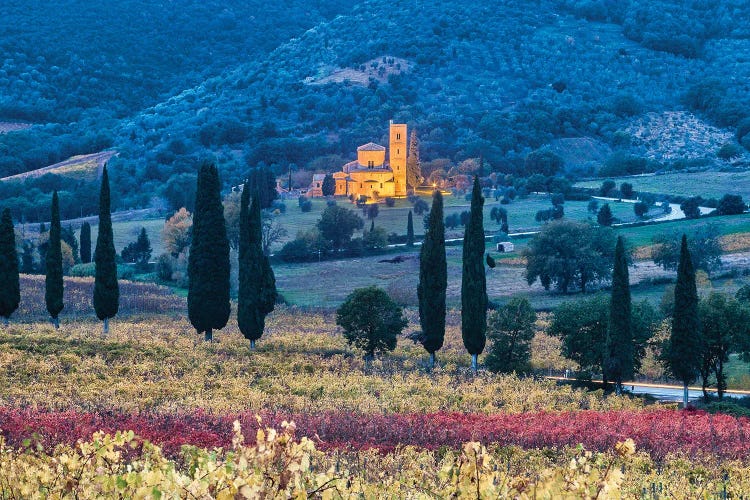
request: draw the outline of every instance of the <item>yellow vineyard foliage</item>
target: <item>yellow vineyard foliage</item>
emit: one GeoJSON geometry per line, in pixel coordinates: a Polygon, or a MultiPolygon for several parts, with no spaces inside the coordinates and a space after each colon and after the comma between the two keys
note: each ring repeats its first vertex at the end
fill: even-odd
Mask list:
{"type": "Polygon", "coordinates": [[[750,466],[736,462],[713,464],[671,458],[657,467],[646,454],[637,453],[631,439],[618,443],[610,453],[592,453],[580,448],[550,451],[507,448],[490,451],[478,442],[465,443],[460,451],[432,452],[407,447],[385,456],[374,451],[321,453],[308,438],[296,440],[294,423],[284,423],[280,432],[274,429],[258,430],[256,445],[244,445],[239,423],[235,422],[235,436],[230,450],[205,450],[185,446],[182,460],[176,462],[165,458],[158,447],[148,442],[137,444],[132,430],[114,434],[95,433],[91,441],[78,443],[75,447],[59,446],[53,451],[9,449],[0,437],[0,498],[136,498],[151,499],[184,498],[320,498],[327,499],[350,498],[517,498],[521,499],[586,498],[639,498],[655,487],[664,498],[711,497],[724,494],[734,497],[750,491],[750,466]]]}
{"type": "Polygon", "coordinates": [[[337,331],[333,315],[282,309],[269,317],[269,323],[257,349],[252,351],[233,323],[216,334],[217,342],[205,343],[186,321],[163,319],[115,323],[111,335],[102,337],[99,323],[64,324],[58,332],[46,324],[13,325],[0,333],[0,405],[89,410],[106,407],[125,411],[181,411],[199,408],[217,412],[276,410],[299,412],[332,410],[362,413],[417,413],[447,411],[491,413],[499,411],[511,413],[542,410],[615,409],[636,409],[643,405],[637,400],[574,389],[545,380],[521,379],[511,375],[471,374],[457,325],[449,325],[444,348],[438,354],[439,368],[428,374],[423,366],[428,356],[421,346],[401,338],[395,351],[378,359],[367,370],[360,354],[352,350],[337,331]]]}

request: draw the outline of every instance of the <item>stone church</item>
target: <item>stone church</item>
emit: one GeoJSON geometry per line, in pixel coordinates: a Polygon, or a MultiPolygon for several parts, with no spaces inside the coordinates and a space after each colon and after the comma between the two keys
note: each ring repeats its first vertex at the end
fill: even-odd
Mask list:
{"type": "Polygon", "coordinates": [[[367,196],[369,200],[388,197],[406,197],[407,124],[394,124],[391,120],[389,135],[389,151],[383,146],[371,142],[357,147],[357,159],[343,166],[341,171],[333,174],[335,182],[335,195],[351,197],[356,200],[363,196],[367,196]],[[388,152],[388,161],[385,160],[388,152]]]}

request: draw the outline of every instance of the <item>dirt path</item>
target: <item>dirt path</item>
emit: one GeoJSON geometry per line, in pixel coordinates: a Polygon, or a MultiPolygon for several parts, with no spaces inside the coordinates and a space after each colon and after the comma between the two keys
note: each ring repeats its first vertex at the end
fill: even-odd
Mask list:
{"type": "Polygon", "coordinates": [[[48,173],[63,173],[67,170],[74,169],[80,165],[90,163],[95,163],[97,167],[97,179],[100,175],[104,166],[110,159],[118,154],[117,151],[110,150],[87,155],[74,156],[64,161],[49,166],[0,179],[0,181],[17,180],[22,180],[28,178],[40,177],[48,173]]]}

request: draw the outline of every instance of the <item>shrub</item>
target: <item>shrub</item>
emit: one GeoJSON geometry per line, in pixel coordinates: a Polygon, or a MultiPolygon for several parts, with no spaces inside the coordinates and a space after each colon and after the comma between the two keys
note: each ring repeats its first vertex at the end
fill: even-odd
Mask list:
{"type": "Polygon", "coordinates": [[[74,277],[94,277],[95,273],[95,263],[91,262],[92,263],[80,264],[74,265],[70,270],[70,275],[74,277]]]}
{"type": "Polygon", "coordinates": [[[647,171],[648,167],[648,161],[644,158],[635,156],[620,152],[618,152],[609,157],[606,161],[604,165],[600,170],[599,177],[617,177],[627,175],[641,174],[647,171]]]}
{"type": "Polygon", "coordinates": [[[305,213],[310,212],[312,209],[312,202],[309,200],[305,200],[300,203],[300,205],[301,211],[305,213]]]}
{"type": "Polygon", "coordinates": [[[728,161],[741,157],[743,153],[743,148],[739,144],[733,143],[725,143],[717,152],[717,157],[723,160],[728,161]]]}
{"type": "Polygon", "coordinates": [[[611,195],[617,184],[612,180],[605,180],[602,184],[599,190],[599,195],[603,197],[607,197],[607,196],[611,195]]]}
{"type": "Polygon", "coordinates": [[[746,206],[742,198],[742,196],[738,195],[725,194],[718,203],[716,213],[719,215],[736,215],[744,213],[746,206]]]}
{"type": "Polygon", "coordinates": [[[161,254],[157,260],[156,271],[157,276],[159,280],[166,281],[172,281],[174,259],[171,255],[164,253],[166,254],[161,254]]]}
{"type": "Polygon", "coordinates": [[[391,351],[395,349],[398,336],[408,323],[400,307],[394,303],[385,291],[373,286],[354,290],[336,312],[336,323],[344,329],[344,336],[349,344],[355,346],[363,351],[366,360],[372,359],[376,351],[391,351]]]}
{"type": "Polygon", "coordinates": [[[395,199],[391,197],[386,197],[385,199],[385,203],[387,207],[394,207],[395,205],[395,199]]]}
{"type": "Polygon", "coordinates": [[[648,204],[641,201],[640,201],[636,203],[635,202],[634,209],[635,215],[640,218],[640,217],[644,217],[649,210],[649,206],[648,204]]]}
{"type": "Polygon", "coordinates": [[[414,213],[417,215],[422,215],[427,212],[429,211],[429,207],[427,203],[423,199],[419,198],[414,203],[414,213]]]}
{"type": "Polygon", "coordinates": [[[693,197],[686,200],[680,205],[680,209],[684,212],[686,218],[691,219],[700,218],[700,203],[701,199],[697,197],[693,197]]]}

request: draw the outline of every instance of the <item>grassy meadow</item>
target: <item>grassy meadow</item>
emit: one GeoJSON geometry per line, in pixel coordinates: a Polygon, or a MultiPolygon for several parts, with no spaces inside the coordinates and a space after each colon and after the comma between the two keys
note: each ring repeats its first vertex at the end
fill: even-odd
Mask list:
{"type": "MultiPolygon", "coordinates": [[[[613,178],[618,186],[623,182],[631,183],[635,192],[639,191],[660,194],[669,194],[677,196],[701,196],[705,198],[712,198],[719,199],[725,194],[741,195],[745,200],[750,199],[750,171],[727,172],[715,171],[697,172],[670,173],[655,175],[647,175],[617,178],[613,178]]],[[[574,185],[578,187],[591,188],[596,189],[600,187],[604,179],[580,182],[574,185]]]]}

